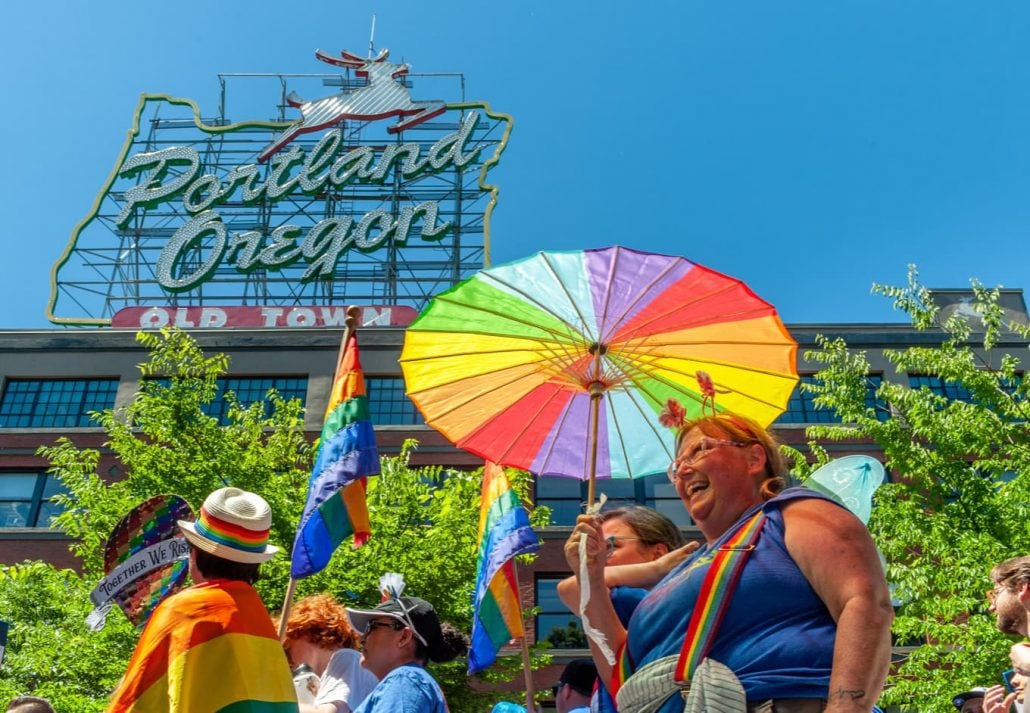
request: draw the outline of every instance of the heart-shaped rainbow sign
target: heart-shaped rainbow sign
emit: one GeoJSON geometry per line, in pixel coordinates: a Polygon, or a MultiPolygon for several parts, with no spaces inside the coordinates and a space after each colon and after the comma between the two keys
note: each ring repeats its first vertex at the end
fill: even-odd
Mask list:
{"type": "Polygon", "coordinates": [[[194,515],[188,503],[178,495],[159,495],[146,500],[123,517],[114,528],[105,545],[105,576],[89,595],[95,608],[86,621],[94,631],[102,628],[107,613],[116,602],[136,628],[143,626],[158,603],[184,586],[188,571],[189,547],[176,524],[177,520],[194,520],[194,515]]]}

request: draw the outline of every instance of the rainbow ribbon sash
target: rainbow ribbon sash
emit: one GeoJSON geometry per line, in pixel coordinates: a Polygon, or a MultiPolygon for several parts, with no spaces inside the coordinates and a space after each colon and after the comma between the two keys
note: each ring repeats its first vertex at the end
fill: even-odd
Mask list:
{"type": "MultiPolygon", "coordinates": [[[[760,509],[734,532],[727,541],[717,549],[703,580],[687,629],[674,677],[676,683],[688,680],[710,649],[716,633],[730,603],[732,595],[748,557],[754,549],[766,518],[760,509]]],[[[620,688],[634,672],[634,666],[628,652],[628,638],[619,648],[609,687],[612,698],[616,697],[620,688]]]]}
{"type": "Polygon", "coordinates": [[[687,630],[675,672],[675,681],[680,682],[688,680],[710,649],[721,622],[732,599],[732,595],[749,555],[754,549],[766,518],[760,509],[732,535],[717,551],[704,578],[687,630]]]}

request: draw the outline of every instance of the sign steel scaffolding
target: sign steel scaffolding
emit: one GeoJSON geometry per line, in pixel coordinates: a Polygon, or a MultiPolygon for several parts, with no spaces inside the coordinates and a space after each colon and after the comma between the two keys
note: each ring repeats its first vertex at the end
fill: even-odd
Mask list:
{"type": "Polygon", "coordinates": [[[258,306],[279,307],[366,303],[405,305],[420,311],[432,297],[489,263],[489,221],[498,190],[488,182],[487,173],[499,160],[512,125],[511,117],[492,112],[486,103],[464,102],[464,76],[457,74],[408,75],[406,69],[395,72],[391,91],[407,93],[414,79],[450,93],[450,101],[435,100],[434,107],[444,107],[430,118],[398,130],[404,116],[396,112],[377,119],[344,118],[309,129],[298,114],[318,102],[300,104],[302,95],[340,101],[371,87],[361,71],[348,66],[339,74],[222,74],[218,115],[205,119],[194,102],[162,95],[143,95],[123,151],[89,214],[75,227],[63,256],[54,264],[48,318],[57,324],[104,325],[122,308],[154,306],[258,306]],[[230,107],[230,95],[269,97],[265,107],[277,106],[273,120],[244,119],[230,107]],[[292,136],[270,156],[274,144],[292,136]],[[256,86],[274,90],[256,95],[256,86]]]}

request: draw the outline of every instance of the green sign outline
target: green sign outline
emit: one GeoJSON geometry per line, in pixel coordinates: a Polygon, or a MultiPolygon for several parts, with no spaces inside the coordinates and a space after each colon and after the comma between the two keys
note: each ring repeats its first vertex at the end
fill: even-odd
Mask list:
{"type": "MultiPolygon", "coordinates": [[[[246,128],[285,129],[303,120],[283,122],[263,121],[244,121],[221,126],[214,126],[203,123],[198,105],[193,100],[164,94],[142,93],[136,106],[132,128],[127,131],[125,142],[110,173],[97,195],[87,215],[75,225],[63,252],[53,265],[50,272],[50,294],[45,313],[46,319],[54,324],[73,326],[110,326],[111,318],[62,317],[55,314],[59,297],[58,273],[70,259],[75,250],[82,231],[96,218],[104,199],[112,188],[140,130],[143,113],[150,102],[158,102],[187,107],[192,110],[195,128],[209,134],[227,133],[246,128]]],[[[484,267],[490,267],[491,218],[499,196],[499,186],[486,182],[488,172],[498,164],[507,144],[514,125],[514,118],[509,114],[494,111],[488,102],[481,101],[446,103],[446,111],[478,109],[492,119],[505,122],[505,129],[493,155],[481,164],[478,180],[479,189],[490,194],[484,213],[483,237],[484,245],[484,267]]]]}

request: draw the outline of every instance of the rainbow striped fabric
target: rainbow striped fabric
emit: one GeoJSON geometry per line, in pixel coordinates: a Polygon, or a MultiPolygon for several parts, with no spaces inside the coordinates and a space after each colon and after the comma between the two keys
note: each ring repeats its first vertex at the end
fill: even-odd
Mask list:
{"type": "Polygon", "coordinates": [[[219,518],[202,506],[198,518],[194,524],[197,533],[210,540],[234,549],[250,553],[259,553],[264,552],[268,543],[269,529],[259,530],[251,530],[219,518]]]}
{"type": "Polygon", "coordinates": [[[363,545],[371,534],[365,496],[366,476],[379,474],[379,457],[369,411],[356,334],[352,332],[342,350],[309,483],[309,492],[293,547],[291,577],[298,579],[318,573],[327,565],[335,548],[353,533],[355,548],[363,545]]]}
{"type": "Polygon", "coordinates": [[[674,679],[678,682],[688,680],[712,646],[715,635],[732,599],[732,594],[741,575],[743,568],[759,537],[766,518],[763,510],[759,510],[751,518],[741,525],[737,531],[719,548],[710,565],[701,586],[688,626],[682,650],[676,666],[674,679]]]}
{"type": "Polygon", "coordinates": [[[110,703],[107,713],[281,713],[297,711],[297,702],[288,663],[268,613],[254,589],[244,582],[217,580],[188,588],[164,601],[155,611],[143,631],[123,680],[110,703]]]}
{"type": "MultiPolygon", "coordinates": [[[[674,681],[679,682],[688,681],[711,648],[720,624],[732,599],[732,595],[749,555],[754,549],[766,520],[764,512],[760,509],[741,525],[717,550],[706,572],[694,606],[674,672],[674,681]]],[[[612,698],[617,697],[619,689],[634,672],[634,664],[630,657],[627,639],[618,650],[616,663],[613,667],[609,687],[612,698]]]]}
{"type": "Polygon", "coordinates": [[[628,639],[625,639],[619,648],[616,654],[616,663],[612,670],[612,676],[608,687],[612,699],[615,700],[620,689],[627,679],[632,675],[634,668],[628,650],[628,639]]]}
{"type": "Polygon", "coordinates": [[[473,602],[474,612],[469,660],[469,674],[485,669],[493,663],[499,650],[512,639],[523,636],[522,618],[519,594],[514,568],[516,555],[536,551],[540,545],[529,523],[528,516],[517,495],[509,486],[503,467],[488,461],[484,467],[479,528],[478,574],[473,602]]]}

